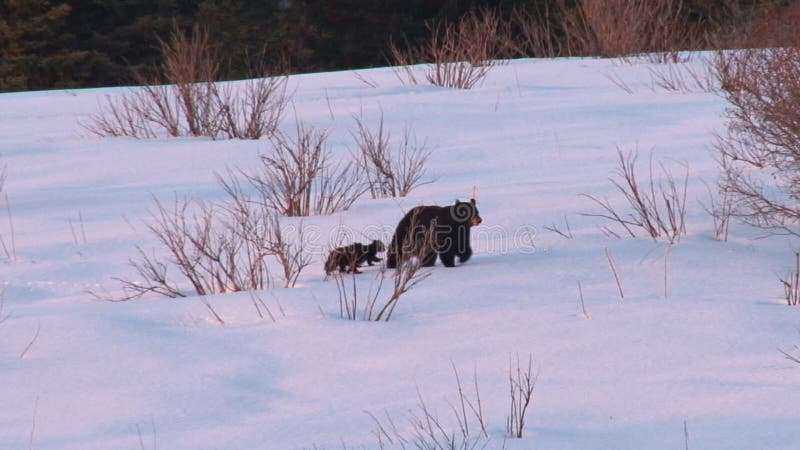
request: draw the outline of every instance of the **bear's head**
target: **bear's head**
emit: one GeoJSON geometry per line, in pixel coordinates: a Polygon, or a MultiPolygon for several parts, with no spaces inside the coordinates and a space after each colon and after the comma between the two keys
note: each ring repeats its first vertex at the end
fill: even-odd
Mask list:
{"type": "Polygon", "coordinates": [[[464,202],[457,200],[451,208],[451,216],[453,220],[459,223],[464,223],[470,226],[478,225],[483,221],[479,214],[474,197],[467,202],[464,202]]]}

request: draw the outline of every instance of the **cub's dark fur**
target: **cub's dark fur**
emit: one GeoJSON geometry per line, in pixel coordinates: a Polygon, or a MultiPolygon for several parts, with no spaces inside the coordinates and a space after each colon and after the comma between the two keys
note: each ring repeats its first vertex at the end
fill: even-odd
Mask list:
{"type": "Polygon", "coordinates": [[[383,242],[379,240],[375,240],[368,245],[356,243],[343,247],[335,248],[330,254],[325,264],[325,270],[328,275],[338,268],[339,272],[347,272],[360,273],[358,269],[365,262],[372,267],[373,263],[383,260],[377,256],[377,253],[385,251],[385,246],[383,242]]]}

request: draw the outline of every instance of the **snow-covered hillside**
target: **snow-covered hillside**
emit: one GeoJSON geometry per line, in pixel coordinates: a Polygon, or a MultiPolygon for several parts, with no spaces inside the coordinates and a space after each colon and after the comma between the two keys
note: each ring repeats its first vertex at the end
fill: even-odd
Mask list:
{"type": "MultiPolygon", "coordinates": [[[[247,292],[206,297],[226,325],[218,324],[198,297],[176,300],[153,297],[118,303],[97,300],[93,294],[117,296],[121,285],[112,278],[135,278],[129,263],[138,245],[147,251],[163,251],[147,228],[154,197],[169,200],[176,195],[215,200],[223,196],[214,171],[251,167],[269,147],[267,141],[217,141],[193,138],[143,140],[93,137],[81,125],[115,89],[0,94],[0,153],[7,170],[0,220],[4,245],[0,279],[4,286],[0,330],[0,449],[380,449],[374,417],[397,428],[391,435],[413,436],[408,414],[420,415],[420,398],[447,430],[460,433],[452,409],[460,410],[454,367],[472,401],[476,379],[487,430],[477,447],[517,449],[789,449],[800,447],[800,367],[782,355],[800,343],[800,309],[786,306],[778,278],[791,266],[797,242],[782,238],[756,239],[759,231],[734,223],[728,242],[714,241],[712,220],[702,207],[717,171],[711,150],[715,131],[724,130],[723,99],[711,93],[666,91],[653,85],[647,63],[591,59],[518,60],[495,68],[479,88],[467,91],[401,84],[389,68],[290,77],[297,118],[330,131],[332,151],[343,158],[352,154],[353,115],[362,111],[368,124],[381,114],[394,136],[408,124],[433,152],[427,168],[437,179],[401,199],[361,199],[347,212],[306,218],[301,225],[316,230],[307,246],[315,258],[294,289],[277,288],[257,293],[276,315],[275,321],[260,318],[247,292]],[[483,223],[473,230],[474,257],[461,267],[435,267],[428,278],[403,297],[389,323],[341,320],[336,285],[325,278],[321,265],[340,225],[387,242],[403,212],[418,204],[445,204],[470,196],[475,185],[483,223]],[[672,248],[648,238],[612,239],[600,230],[609,223],[580,213],[597,213],[599,207],[581,194],[605,198],[625,209],[609,178],[617,167],[617,149],[639,150],[641,171],[649,159],[688,165],[687,235],[672,248]],[[518,356],[525,365],[529,354],[538,376],[522,439],[508,438],[505,429],[509,406],[509,366],[518,356]],[[622,300],[605,252],[613,256],[624,293],[622,300]],[[574,238],[567,239],[544,227],[566,228],[565,219],[574,238]],[[579,281],[588,317],[580,310],[579,281]]],[[[415,448],[413,443],[382,437],[385,448],[415,448]]],[[[376,269],[368,267],[358,280],[368,289],[376,269]]],[[[282,124],[292,130],[294,112],[282,124]]]]}

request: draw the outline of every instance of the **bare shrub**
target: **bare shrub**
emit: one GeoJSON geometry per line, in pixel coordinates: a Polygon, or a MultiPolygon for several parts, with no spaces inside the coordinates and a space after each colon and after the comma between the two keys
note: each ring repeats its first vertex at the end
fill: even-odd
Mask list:
{"type": "Polygon", "coordinates": [[[800,346],[796,345],[795,345],[793,350],[798,354],[794,355],[786,351],[778,349],[783,354],[785,358],[795,363],[800,364],[800,346]]]}
{"type": "Polygon", "coordinates": [[[267,218],[273,222],[269,228],[270,235],[269,238],[270,246],[268,250],[278,261],[282,270],[282,274],[284,282],[284,287],[294,287],[300,274],[304,268],[311,264],[311,260],[310,256],[303,252],[302,243],[304,239],[302,222],[297,228],[298,232],[297,239],[294,243],[286,237],[277,215],[271,214],[267,218]]]}
{"type": "Polygon", "coordinates": [[[604,250],[604,251],[608,264],[614,278],[621,300],[625,299],[624,298],[624,293],[623,288],[617,269],[615,262],[610,252],[607,247],[604,250]]]}
{"type": "Polygon", "coordinates": [[[272,152],[261,156],[261,169],[259,173],[246,175],[263,200],[264,205],[275,209],[282,214],[289,216],[307,216],[313,214],[328,214],[349,208],[367,190],[359,165],[343,162],[332,164],[327,144],[328,131],[315,129],[298,120],[295,130],[295,136],[291,137],[279,132],[270,138],[272,152]]]}
{"type": "Polygon", "coordinates": [[[518,37],[512,41],[518,54],[537,57],[556,57],[562,54],[562,44],[559,34],[561,30],[559,24],[561,22],[555,12],[551,10],[550,2],[543,2],[542,6],[531,9],[515,6],[511,14],[511,24],[515,29],[518,37]]]}
{"type": "Polygon", "coordinates": [[[256,259],[262,257],[259,253],[253,253],[252,249],[261,249],[268,255],[272,256],[279,263],[282,273],[284,288],[294,287],[299,276],[303,269],[311,263],[310,255],[304,252],[302,246],[304,239],[302,221],[297,227],[291,226],[289,231],[296,230],[296,235],[294,241],[286,235],[287,229],[281,223],[278,213],[266,203],[263,197],[254,198],[246,194],[235,176],[230,173],[227,179],[217,174],[217,179],[227,195],[227,202],[223,203],[229,217],[233,219],[235,231],[239,239],[250,241],[250,245],[243,246],[247,262],[252,265],[256,263],[256,259]]]}
{"type": "Polygon", "coordinates": [[[518,438],[522,438],[525,421],[525,415],[533,397],[534,388],[538,377],[538,373],[533,373],[532,362],[532,358],[529,354],[527,368],[522,367],[518,354],[516,360],[516,368],[510,364],[509,371],[510,408],[507,420],[506,431],[512,436],[518,438]]]}
{"type": "Polygon", "coordinates": [[[565,39],[565,45],[569,54],[596,55],[610,57],[635,55],[647,52],[661,52],[667,61],[679,49],[696,48],[701,39],[699,31],[690,22],[682,0],[578,0],[573,8],[564,0],[559,0],[559,9],[564,12],[560,17],[565,39]]]}
{"type": "MultiPolygon", "coordinates": [[[[88,123],[82,124],[85,129],[95,135],[101,137],[109,136],[116,137],[154,138],[158,135],[153,128],[153,124],[148,115],[143,112],[147,110],[147,100],[144,95],[146,91],[132,89],[124,95],[117,97],[107,95],[99,113],[91,115],[88,123]]],[[[168,134],[175,137],[177,130],[177,123],[173,128],[168,129],[168,134]]]]}
{"type": "Polygon", "coordinates": [[[486,447],[489,440],[486,423],[483,414],[476,372],[474,376],[474,396],[470,397],[463,388],[457,369],[453,363],[453,369],[456,381],[457,401],[449,404],[453,416],[448,422],[441,418],[437,412],[428,405],[418,387],[417,390],[418,404],[416,409],[408,412],[407,420],[410,430],[406,434],[400,431],[389,413],[385,413],[385,419],[381,419],[368,412],[376,426],[375,434],[382,449],[385,445],[399,445],[405,449],[407,444],[416,449],[467,450],[486,447]]]}
{"type": "Polygon", "coordinates": [[[430,22],[426,24],[430,37],[419,45],[402,49],[391,41],[389,55],[390,63],[397,68],[395,72],[399,79],[410,84],[419,84],[409,65],[421,63],[426,63],[425,78],[431,85],[463,89],[471,89],[484,79],[489,72],[500,59],[511,53],[511,37],[509,25],[500,18],[498,14],[490,10],[468,12],[455,23],[443,22],[430,22]]]}
{"type": "Polygon", "coordinates": [[[424,143],[418,143],[409,126],[405,128],[400,142],[393,145],[391,139],[390,134],[384,127],[382,111],[376,128],[370,128],[364,123],[363,116],[354,116],[356,123],[356,129],[351,132],[360,154],[359,162],[368,182],[368,188],[372,198],[399,197],[406,197],[415,187],[433,182],[425,177],[425,165],[431,154],[430,150],[426,148],[424,143]]]}
{"type": "Polygon", "coordinates": [[[734,216],[769,233],[800,235],[796,227],[800,218],[800,130],[800,47],[753,49],[716,52],[715,69],[722,89],[721,94],[729,103],[725,113],[728,120],[726,133],[717,136],[715,148],[719,155],[722,186],[732,195],[735,208],[734,216]]]}
{"type": "MultiPolygon", "coordinates": [[[[212,45],[209,33],[198,25],[194,26],[190,34],[184,34],[174,22],[173,29],[167,41],[160,40],[160,49],[163,60],[161,70],[165,82],[171,84],[186,128],[185,133],[190,136],[205,136],[216,137],[220,129],[218,110],[215,106],[215,82],[220,76],[219,60],[212,45]]],[[[148,86],[161,83],[148,82],[146,78],[140,77],[140,83],[148,86]]]]}
{"type": "Polygon", "coordinates": [[[258,243],[266,243],[266,237],[263,231],[248,218],[227,217],[220,219],[226,210],[198,201],[176,199],[170,209],[155,199],[156,210],[149,228],[171,256],[166,262],[153,255],[148,255],[139,248],[140,260],[130,260],[132,265],[144,282],[137,282],[121,279],[126,294],[123,299],[136,298],[148,293],[154,293],[170,297],[182,297],[187,296],[168,275],[167,268],[173,268],[179,272],[183,280],[188,282],[197,296],[254,289],[265,289],[270,287],[270,275],[266,264],[267,250],[258,243]],[[242,229],[252,225],[253,229],[242,229]]]}
{"type": "MultiPolygon", "coordinates": [[[[682,183],[678,181],[668,167],[661,163],[661,176],[657,181],[653,175],[653,163],[651,154],[649,170],[649,179],[646,186],[640,186],[636,176],[636,167],[637,151],[632,151],[625,154],[618,146],[617,150],[619,166],[615,172],[619,179],[611,179],[612,183],[624,197],[632,211],[624,215],[618,212],[607,199],[599,199],[593,195],[581,194],[602,207],[605,212],[597,214],[584,213],[584,215],[607,219],[621,226],[632,237],[636,236],[635,229],[641,230],[654,239],[665,237],[670,244],[680,241],[681,236],[685,235],[686,196],[688,180],[688,166],[681,164],[685,171],[682,183]]],[[[617,235],[615,231],[605,228],[609,234],[617,235]]]]}
{"type": "Polygon", "coordinates": [[[165,260],[155,254],[148,254],[138,247],[139,259],[131,259],[130,263],[142,280],[116,279],[122,283],[124,296],[117,300],[129,300],[151,293],[169,297],[184,297],[192,293],[200,296],[221,293],[269,289],[274,284],[268,261],[275,261],[283,268],[284,287],[292,287],[303,269],[311,262],[299,244],[290,244],[275,211],[244,195],[240,185],[234,180],[219,180],[229,197],[226,201],[215,204],[208,204],[202,201],[176,198],[171,207],[165,206],[156,199],[152,222],[148,227],[170,256],[165,260]],[[190,292],[180,289],[184,284],[192,286],[190,292]]]}
{"type": "Polygon", "coordinates": [[[5,183],[7,176],[7,164],[3,161],[0,165],[0,191],[5,201],[6,213],[8,224],[9,234],[6,238],[0,233],[0,244],[7,259],[13,261],[17,259],[16,248],[16,236],[10,201],[7,190],[5,188],[5,183]]]}
{"type": "Polygon", "coordinates": [[[795,306],[800,305],[800,252],[796,251],[794,252],[795,260],[793,269],[789,271],[784,277],[779,278],[780,281],[784,288],[784,298],[789,306],[795,306]]]}
{"type": "Polygon", "coordinates": [[[414,248],[413,252],[405,253],[394,271],[388,276],[385,264],[382,264],[367,292],[363,296],[359,291],[356,272],[352,272],[349,277],[338,270],[331,275],[337,284],[340,317],[350,320],[381,321],[389,321],[402,296],[431,275],[430,270],[423,270],[424,257],[432,244],[433,236],[433,230],[429,228],[417,243],[411,233],[406,236],[404,244],[409,248],[414,248]],[[386,295],[383,290],[388,280],[390,292],[386,295]]]}
{"type": "Polygon", "coordinates": [[[543,226],[547,230],[553,232],[561,236],[566,239],[573,239],[573,234],[566,215],[564,217],[565,229],[555,223],[549,226],[543,226]]]}
{"type": "Polygon", "coordinates": [[[220,120],[220,129],[229,139],[260,139],[261,137],[274,135],[291,97],[286,93],[287,76],[268,76],[269,72],[262,72],[260,77],[240,82],[224,84],[219,83],[215,85],[215,108],[219,110],[220,120]]]}
{"type": "Polygon", "coordinates": [[[714,239],[720,241],[727,241],[729,232],[730,219],[734,212],[733,198],[729,190],[724,186],[719,186],[716,196],[707,185],[709,196],[709,205],[702,204],[704,209],[712,218],[714,229],[714,239]]]}
{"type": "Polygon", "coordinates": [[[647,67],[651,81],[654,85],[668,91],[687,93],[694,92],[716,92],[718,89],[717,81],[712,68],[713,65],[709,59],[703,58],[701,69],[686,62],[665,62],[656,66],[647,67]]]}
{"type": "Polygon", "coordinates": [[[743,48],[762,48],[795,47],[800,43],[800,36],[797,32],[796,26],[800,21],[800,5],[796,2],[770,2],[755,10],[753,16],[748,22],[748,28],[744,35],[743,48]]]}
{"type": "Polygon", "coordinates": [[[236,83],[218,83],[221,76],[219,57],[207,31],[196,25],[189,34],[182,32],[175,23],[168,40],[160,40],[162,63],[155,74],[135,73],[135,80],[141,87],[128,89],[121,97],[106,96],[101,112],[90,117],[88,124],[83,124],[84,128],[98,136],[127,136],[137,138],[156,138],[160,129],[169,136],[204,136],[216,139],[221,136],[242,139],[256,139],[274,132],[290,99],[286,92],[286,76],[272,76],[272,71],[258,61],[255,65],[261,68],[252,79],[236,83]]]}

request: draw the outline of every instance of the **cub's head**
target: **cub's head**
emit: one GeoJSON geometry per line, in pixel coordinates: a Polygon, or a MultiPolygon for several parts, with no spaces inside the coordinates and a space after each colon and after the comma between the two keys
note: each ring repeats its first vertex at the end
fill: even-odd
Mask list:
{"type": "Polygon", "coordinates": [[[369,246],[369,251],[377,253],[384,252],[386,249],[385,245],[382,241],[378,240],[373,240],[371,244],[369,246]]]}
{"type": "Polygon", "coordinates": [[[472,226],[479,225],[482,221],[474,198],[466,202],[456,200],[455,204],[451,208],[451,216],[454,221],[472,226]]]}

